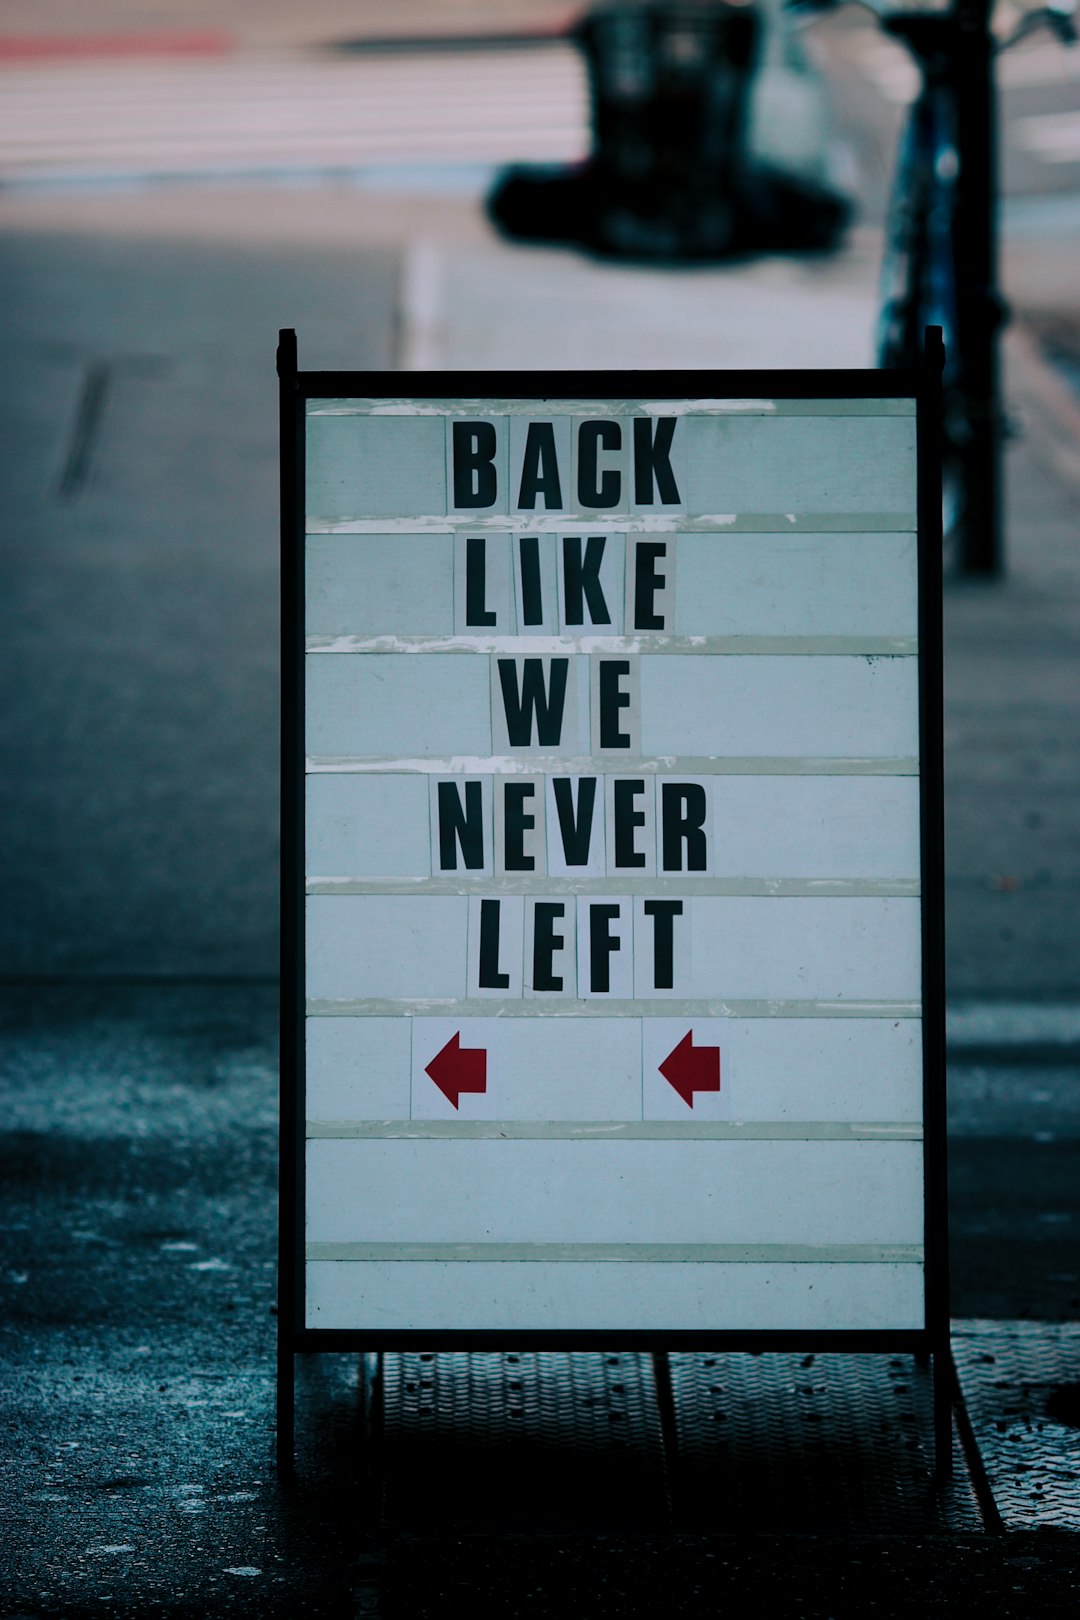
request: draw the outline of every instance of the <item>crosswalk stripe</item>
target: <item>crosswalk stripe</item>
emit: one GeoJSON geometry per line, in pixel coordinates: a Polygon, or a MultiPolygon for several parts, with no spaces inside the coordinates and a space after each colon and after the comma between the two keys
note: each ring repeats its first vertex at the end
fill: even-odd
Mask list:
{"type": "Polygon", "coordinates": [[[104,71],[66,68],[0,73],[0,184],[119,173],[161,174],[243,167],[245,172],[323,166],[357,168],[369,163],[539,160],[568,161],[583,156],[589,146],[587,93],[582,65],[573,51],[566,48],[472,56],[355,61],[167,64],[153,69],[125,65],[104,71]]]}

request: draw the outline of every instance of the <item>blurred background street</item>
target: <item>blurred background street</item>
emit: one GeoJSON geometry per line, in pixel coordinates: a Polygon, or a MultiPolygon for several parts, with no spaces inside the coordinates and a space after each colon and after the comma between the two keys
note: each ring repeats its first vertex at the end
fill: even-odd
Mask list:
{"type": "MultiPolygon", "coordinates": [[[[311,1358],[301,1405],[299,1489],[282,1498],[272,1461],[277,932],[277,330],[296,327],[302,368],[466,369],[870,366],[884,210],[901,115],[916,86],[907,58],[866,13],[848,7],[801,32],[809,68],[767,59],[755,138],[827,174],[857,198],[856,218],[837,252],[667,268],[501,239],[482,202],[501,165],[580,160],[590,144],[586,75],[565,31],[577,11],[555,0],[345,0],[142,3],[7,0],[0,13],[0,418],[3,427],[0,1005],[3,1021],[3,1496],[10,1527],[0,1593],[10,1615],[433,1613],[466,1587],[490,1613],[694,1613],[776,1599],[790,1615],[936,1612],[960,1592],[1004,1615],[1053,1611],[1073,1587],[1068,1486],[1057,1518],[1031,1496],[1004,1543],[967,1529],[862,1544],[797,1519],[737,1545],[682,1518],[656,1463],[655,1507],[634,1525],[573,1493],[536,1543],[524,1518],[460,1519],[452,1541],[395,1532],[363,1443],[356,1358],[311,1358]]],[[[946,802],[953,1314],[965,1322],[1052,1324],[1063,1346],[1080,1315],[1080,638],[1080,55],[1039,34],[1002,61],[1003,279],[1009,305],[1006,573],[1000,582],[949,580],[945,600],[946,802]]]]}

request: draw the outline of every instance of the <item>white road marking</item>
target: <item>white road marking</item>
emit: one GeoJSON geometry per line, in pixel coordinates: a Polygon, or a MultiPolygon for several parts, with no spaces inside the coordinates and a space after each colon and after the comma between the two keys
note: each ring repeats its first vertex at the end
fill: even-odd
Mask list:
{"type": "Polygon", "coordinates": [[[1080,163],[1080,110],[1053,114],[1037,115],[1018,120],[1014,127],[1014,136],[1016,143],[1049,163],[1080,163]]]}
{"type": "Polygon", "coordinates": [[[438,246],[433,241],[421,240],[410,245],[404,260],[401,296],[402,331],[402,369],[409,371],[438,370],[440,365],[439,316],[441,302],[442,263],[438,246]]]}
{"type": "Polygon", "coordinates": [[[122,176],[357,170],[369,165],[466,162],[571,161],[584,155],[589,145],[587,96],[583,66],[569,45],[535,50],[379,59],[246,60],[237,62],[52,66],[0,71],[0,184],[19,185],[122,176]]]}

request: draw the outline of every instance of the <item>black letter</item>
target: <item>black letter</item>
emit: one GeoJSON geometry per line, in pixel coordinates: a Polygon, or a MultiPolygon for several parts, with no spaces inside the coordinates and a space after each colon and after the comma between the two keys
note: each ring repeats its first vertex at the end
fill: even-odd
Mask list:
{"type": "Polygon", "coordinates": [[[504,865],[507,870],[522,871],[532,871],[535,867],[534,857],[524,855],[524,832],[535,827],[535,815],[525,813],[525,800],[535,795],[535,784],[510,781],[504,784],[503,795],[504,865]]]}
{"type": "Polygon", "coordinates": [[[543,495],[545,507],[549,509],[563,507],[553,424],[549,422],[530,422],[528,426],[517,505],[521,509],[535,509],[537,494],[543,495]]]}
{"type": "Polygon", "coordinates": [[[664,618],[655,613],[653,599],[657,591],[663,588],[667,575],[657,573],[653,565],[658,558],[666,557],[667,541],[638,542],[636,549],[634,601],[635,605],[633,629],[662,630],[666,627],[664,618]]]}
{"type": "Polygon", "coordinates": [[[559,823],[565,861],[568,866],[584,866],[588,864],[597,782],[595,777],[582,777],[579,782],[577,816],[575,822],[572,799],[572,784],[568,777],[554,777],[553,788],[559,823]]]}
{"type": "Polygon", "coordinates": [[[630,664],[628,660],[605,659],[599,665],[600,747],[605,748],[630,748],[632,737],[619,729],[619,709],[630,706],[630,695],[620,690],[619,681],[630,673],[630,664]]]}
{"type": "Polygon", "coordinates": [[[532,739],[532,718],[535,713],[537,743],[546,746],[558,746],[560,742],[569,666],[568,658],[551,660],[550,693],[544,690],[543,659],[526,657],[522,662],[521,693],[517,691],[515,659],[501,659],[497,660],[509,741],[515,747],[530,746],[532,739]]]}
{"type": "Polygon", "coordinates": [[[703,785],[694,783],[682,784],[663,782],[661,786],[662,830],[662,865],[664,870],[675,871],[682,870],[682,843],[686,844],[686,870],[705,871],[707,864],[706,836],[703,829],[707,814],[707,796],[703,785]]]}
{"type": "Polygon", "coordinates": [[[453,421],[452,430],[454,503],[457,508],[476,509],[493,506],[497,495],[497,479],[494,461],[497,445],[497,437],[494,425],[488,422],[453,421]]]}
{"type": "Polygon", "coordinates": [[[651,418],[637,417],[633,425],[634,449],[635,500],[638,505],[650,504],[654,501],[653,484],[654,475],[659,489],[660,500],[664,504],[679,504],[680,498],[669,459],[676,422],[675,417],[663,418],[656,420],[655,440],[651,434],[651,418]]]}
{"type": "Polygon", "coordinates": [[[464,812],[460,801],[457,786],[453,781],[440,781],[437,786],[437,797],[439,828],[440,870],[457,870],[456,845],[460,845],[463,862],[466,869],[481,869],[484,863],[483,852],[482,792],[480,782],[468,782],[464,784],[464,812]]]}
{"type": "Polygon", "coordinates": [[[673,968],[673,917],[683,914],[683,903],[679,901],[646,901],[643,906],[644,914],[654,919],[654,989],[673,988],[674,973],[673,968]]]}
{"type": "Polygon", "coordinates": [[[466,543],[466,625],[471,626],[494,626],[497,621],[495,612],[486,610],[486,541],[484,537],[469,536],[466,543]]]}
{"type": "Polygon", "coordinates": [[[587,539],[583,559],[582,552],[582,537],[566,535],[563,539],[564,588],[564,613],[566,624],[573,625],[585,624],[585,602],[587,598],[591,624],[608,624],[612,622],[599,578],[605,543],[605,536],[592,536],[587,539]]]}
{"type": "Polygon", "coordinates": [[[500,921],[500,901],[482,898],[480,909],[480,927],[478,983],[481,988],[509,988],[509,975],[498,972],[500,921]]]}
{"type": "Polygon", "coordinates": [[[620,424],[613,421],[587,420],[580,425],[578,441],[578,498],[581,505],[592,508],[610,508],[617,505],[620,497],[621,477],[617,470],[609,469],[600,474],[598,467],[598,449],[602,445],[604,449],[616,451],[621,447],[622,435],[620,424]]]}
{"type": "Polygon", "coordinates": [[[613,784],[614,816],[614,865],[619,868],[645,867],[646,855],[637,851],[635,845],[634,828],[645,825],[646,817],[644,811],[636,810],[633,802],[636,797],[645,793],[646,783],[642,780],[616,780],[613,784]]]}
{"type": "Polygon", "coordinates": [[[552,974],[553,954],[564,945],[564,935],[554,933],[554,923],[565,915],[565,903],[537,903],[534,909],[533,991],[559,992],[563,989],[563,977],[552,974]]]}
{"type": "Polygon", "coordinates": [[[519,547],[522,619],[525,625],[537,625],[543,622],[542,588],[539,555],[539,543],[536,536],[519,536],[519,547]]]}
{"type": "Polygon", "coordinates": [[[610,991],[610,955],[622,948],[620,939],[610,932],[610,922],[618,917],[620,909],[617,904],[591,904],[589,908],[590,920],[590,990],[604,992],[610,991]]]}

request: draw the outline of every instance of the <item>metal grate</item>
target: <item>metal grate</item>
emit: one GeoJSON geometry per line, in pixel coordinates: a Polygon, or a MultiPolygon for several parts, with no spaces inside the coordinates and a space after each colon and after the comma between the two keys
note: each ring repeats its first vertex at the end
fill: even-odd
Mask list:
{"type": "Polygon", "coordinates": [[[679,1509],[695,1528],[723,1529],[743,1534],[762,1532],[894,1534],[981,1530],[982,1520],[960,1448],[954,1436],[952,1481],[937,1482],[933,1475],[932,1389],[929,1374],[909,1356],[849,1354],[761,1354],[733,1353],[672,1356],[679,1454],[679,1509]]]}
{"type": "Polygon", "coordinates": [[[530,1530],[656,1527],[667,1521],[667,1503],[662,1447],[649,1358],[636,1353],[442,1353],[387,1355],[384,1360],[384,1473],[386,1521],[416,1532],[490,1528],[530,1530]]]}
{"type": "Polygon", "coordinates": [[[419,1534],[487,1530],[652,1530],[676,1527],[730,1533],[883,1533],[978,1532],[983,1525],[960,1448],[955,1444],[953,1481],[934,1480],[930,1376],[905,1355],[684,1354],[671,1357],[676,1454],[666,1470],[651,1359],[641,1354],[545,1353],[387,1355],[384,1360],[384,1507],[387,1524],[419,1534]]]}
{"type": "Polygon", "coordinates": [[[995,1503],[1007,1529],[1053,1528],[1080,1531],[1080,1324],[1054,1324],[1041,1322],[967,1321],[953,1324],[953,1346],[960,1384],[995,1503]]]}

